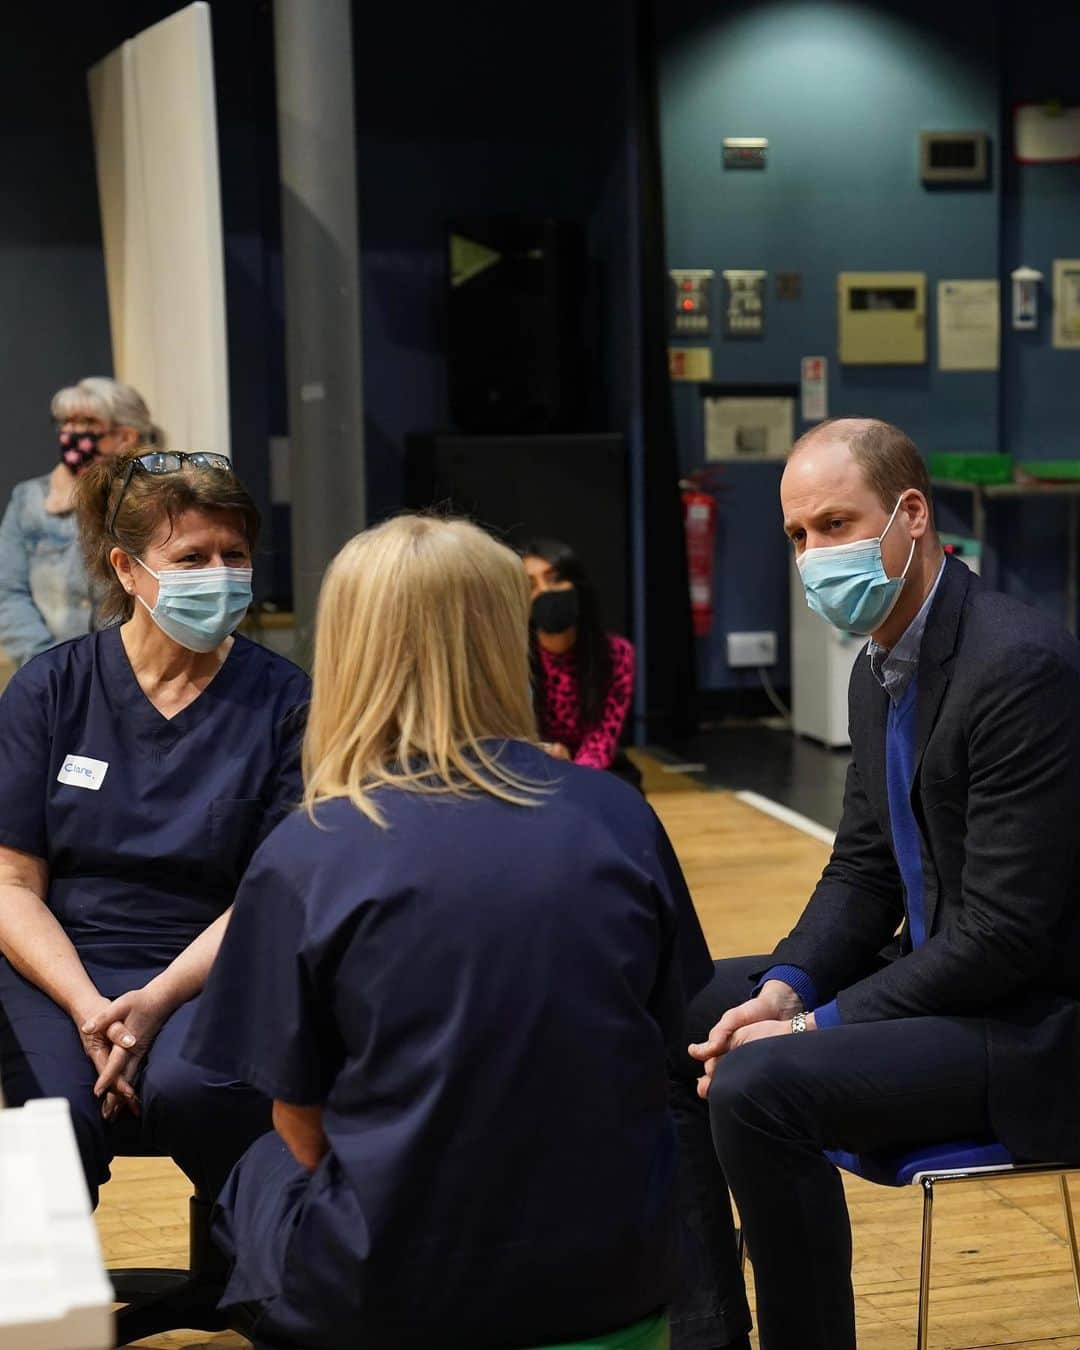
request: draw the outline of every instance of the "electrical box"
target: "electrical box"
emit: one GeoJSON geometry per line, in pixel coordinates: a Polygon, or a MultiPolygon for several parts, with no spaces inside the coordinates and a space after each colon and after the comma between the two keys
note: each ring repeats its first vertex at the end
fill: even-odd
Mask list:
{"type": "Polygon", "coordinates": [[[838,276],[839,360],[847,364],[921,364],[926,362],[926,274],[919,272],[864,273],[846,272],[838,276]]]}
{"type": "Polygon", "coordinates": [[[727,290],[727,299],[725,311],[725,333],[727,337],[744,338],[760,337],[764,331],[764,300],[766,271],[753,269],[729,269],[722,272],[727,290]]]}
{"type": "Polygon", "coordinates": [[[989,179],[988,136],[982,132],[939,132],[925,131],[920,133],[920,177],[922,182],[937,184],[985,184],[989,179]]]}
{"type": "Polygon", "coordinates": [[[730,669],[771,667],[777,664],[777,634],[773,631],[757,631],[753,632],[728,632],[726,636],[726,647],[727,663],[730,669]]]}
{"type": "Polygon", "coordinates": [[[715,272],[711,269],[671,269],[669,273],[670,281],[670,330],[673,335],[684,337],[709,337],[711,330],[711,289],[715,272]]]}
{"type": "Polygon", "coordinates": [[[756,137],[726,137],[723,141],[723,161],[725,169],[765,169],[768,147],[768,138],[756,137]]]}

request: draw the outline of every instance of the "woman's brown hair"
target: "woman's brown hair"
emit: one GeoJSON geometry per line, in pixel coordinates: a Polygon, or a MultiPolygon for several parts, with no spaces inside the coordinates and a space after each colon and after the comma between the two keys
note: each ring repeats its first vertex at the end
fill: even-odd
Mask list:
{"type": "Polygon", "coordinates": [[[172,526],[184,512],[196,511],[208,514],[230,514],[236,516],[253,554],[257,544],[262,519],[253,500],[233,471],[184,465],[180,471],[157,475],[135,467],[124,490],[131,460],[153,451],[145,446],[133,454],[102,459],[81,474],[76,484],[75,499],[83,550],[89,574],[100,596],[99,613],[103,621],[125,620],[131,617],[135,602],[121,584],[109,558],[116,545],[132,556],[141,557],[152,546],[166,521],[172,526]],[[122,493],[111,531],[105,527],[122,493]]]}

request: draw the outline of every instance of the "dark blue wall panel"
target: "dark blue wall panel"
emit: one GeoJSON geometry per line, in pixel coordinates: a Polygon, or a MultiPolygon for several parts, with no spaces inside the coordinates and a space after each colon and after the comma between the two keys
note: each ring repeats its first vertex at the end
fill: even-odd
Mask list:
{"type": "Polygon", "coordinates": [[[619,0],[599,0],[589,7],[553,0],[523,45],[520,13],[492,0],[465,7],[426,6],[420,31],[413,8],[356,6],[355,21],[358,187],[361,240],[366,421],[370,511],[373,519],[401,505],[403,443],[410,433],[452,430],[447,398],[445,319],[445,233],[448,220],[469,215],[534,215],[581,221],[588,232],[594,283],[584,302],[590,306],[590,332],[597,356],[589,430],[619,429],[620,380],[611,367],[626,324],[625,250],[626,190],[624,169],[625,81],[619,0]]]}

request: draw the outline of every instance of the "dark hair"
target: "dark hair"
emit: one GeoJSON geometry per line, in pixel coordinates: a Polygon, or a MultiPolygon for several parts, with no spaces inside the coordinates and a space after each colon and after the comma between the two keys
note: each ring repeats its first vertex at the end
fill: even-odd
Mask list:
{"type": "MultiPolygon", "coordinates": [[[[612,681],[612,668],[610,646],[601,619],[595,591],[578,555],[570,546],[556,539],[539,537],[529,540],[521,550],[522,556],[537,556],[553,567],[559,579],[573,584],[578,596],[577,636],[575,649],[581,720],[584,728],[589,731],[600,723],[612,681]]],[[[530,627],[530,637],[535,708],[540,721],[546,705],[546,693],[543,666],[539,658],[535,628],[530,627]]]]}
{"type": "Polygon", "coordinates": [[[144,446],[133,454],[99,460],[77,478],[75,499],[84,556],[88,571],[103,595],[98,608],[103,621],[126,620],[133,613],[134,601],[122,585],[109,558],[115,545],[133,556],[142,556],[154,541],[166,520],[172,525],[187,511],[236,515],[253,554],[258,541],[261,519],[255,503],[234,472],[186,464],[181,471],[156,475],[136,468],[124,490],[129,462],[150,451],[144,446]],[[106,529],[106,521],[122,491],[123,497],[110,533],[106,529]]]}
{"type": "Polygon", "coordinates": [[[931,483],[925,462],[916,446],[900,428],[878,419],[830,418],[812,427],[796,441],[791,452],[792,456],[824,432],[831,432],[847,443],[865,481],[874,492],[884,510],[891,513],[903,491],[914,488],[920,491],[933,512],[931,483]]]}

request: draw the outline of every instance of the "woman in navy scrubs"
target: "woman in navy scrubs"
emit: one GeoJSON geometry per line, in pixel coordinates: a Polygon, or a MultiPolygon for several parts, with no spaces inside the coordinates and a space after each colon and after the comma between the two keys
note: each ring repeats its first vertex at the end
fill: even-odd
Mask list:
{"type": "Polygon", "coordinates": [[[9,1104],[55,1095],[68,1099],[91,1196],[108,1177],[118,1129],[176,1160],[198,1188],[212,1198],[242,1151],[270,1125],[270,1102],[223,1075],[197,1071],[178,1054],[226,925],[236,889],[256,845],[300,799],[299,747],[310,682],[292,663],[232,633],[251,601],[251,558],[258,531],[258,511],[223,456],[152,453],[102,461],[79,479],[79,509],[89,569],[106,591],[106,613],[122,623],[61,645],[33,659],[14,676],[0,701],[0,1076],[9,1104]]]}
{"type": "Polygon", "coordinates": [[[354,538],[330,565],[320,598],[313,698],[304,754],[307,811],[294,814],[262,846],[248,871],[184,1053],[209,1072],[245,1081],[274,1100],[275,1132],[252,1145],[220,1195],[216,1235],[235,1263],[224,1301],[258,1306],[257,1343],[320,1350],[523,1347],[613,1333],[612,1343],[656,1344],[677,1281],[678,1241],[674,1207],[675,1137],[667,1106],[667,1054],[682,1050],[684,1000],[706,981],[712,966],[680,870],[660,823],[640,795],[613,777],[549,758],[537,745],[529,682],[529,587],[517,556],[473,525],[413,516],[399,518],[354,538]]]}

